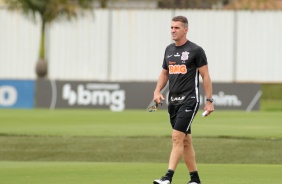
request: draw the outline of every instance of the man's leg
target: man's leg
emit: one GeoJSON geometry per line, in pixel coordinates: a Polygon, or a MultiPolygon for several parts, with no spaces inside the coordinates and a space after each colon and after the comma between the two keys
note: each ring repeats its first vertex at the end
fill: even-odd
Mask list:
{"type": "Polygon", "coordinates": [[[195,182],[200,183],[199,174],[198,176],[197,168],[196,164],[195,153],[192,142],[192,138],[191,134],[187,134],[187,137],[186,135],[184,141],[184,145],[183,158],[185,163],[189,171],[191,179],[191,181],[195,182]]]}
{"type": "Polygon", "coordinates": [[[184,133],[177,130],[173,130],[172,133],[172,148],[169,161],[169,169],[175,171],[180,160],[184,151],[184,143],[185,135],[184,133]]]}
{"type": "Polygon", "coordinates": [[[184,145],[183,158],[186,165],[190,173],[191,172],[196,171],[197,169],[195,156],[195,152],[192,144],[192,138],[191,134],[187,134],[185,137],[184,141],[184,145]]]}
{"type": "Polygon", "coordinates": [[[173,175],[182,156],[184,149],[184,142],[185,134],[182,132],[175,130],[173,130],[172,133],[172,148],[170,156],[168,170],[164,177],[163,177],[160,179],[154,180],[154,184],[170,184],[172,180],[173,175]]]}

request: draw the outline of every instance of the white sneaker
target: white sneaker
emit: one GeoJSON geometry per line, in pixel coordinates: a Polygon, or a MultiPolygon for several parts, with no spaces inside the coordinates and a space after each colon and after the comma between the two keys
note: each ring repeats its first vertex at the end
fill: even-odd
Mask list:
{"type": "Polygon", "coordinates": [[[157,179],[152,182],[155,184],[171,184],[170,180],[165,176],[164,175],[161,179],[157,179]]]}
{"type": "Polygon", "coordinates": [[[202,183],[193,182],[189,181],[191,182],[188,182],[188,184],[200,184],[202,183]]]}

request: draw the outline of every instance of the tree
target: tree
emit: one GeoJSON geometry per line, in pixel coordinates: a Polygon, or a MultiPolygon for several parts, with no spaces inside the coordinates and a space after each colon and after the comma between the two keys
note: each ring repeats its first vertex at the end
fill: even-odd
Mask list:
{"type": "Polygon", "coordinates": [[[164,8],[181,9],[210,9],[215,5],[218,3],[220,3],[224,4],[226,0],[158,0],[158,4],[160,8],[164,8]]]}
{"type": "Polygon", "coordinates": [[[228,0],[230,1],[225,7],[225,9],[245,10],[277,10],[282,9],[282,2],[279,0],[247,0],[249,1],[243,0],[228,0]]]}
{"type": "Polygon", "coordinates": [[[46,24],[50,23],[60,18],[65,18],[69,20],[78,16],[78,14],[82,14],[86,10],[92,11],[94,7],[93,4],[94,0],[4,0],[10,10],[19,10],[26,15],[31,15],[35,19],[37,14],[41,15],[40,16],[41,22],[41,34],[39,54],[38,63],[37,61],[36,70],[37,76],[40,78],[44,78],[47,74],[47,62],[45,56],[45,48],[44,46],[45,42],[45,38],[46,24]]]}

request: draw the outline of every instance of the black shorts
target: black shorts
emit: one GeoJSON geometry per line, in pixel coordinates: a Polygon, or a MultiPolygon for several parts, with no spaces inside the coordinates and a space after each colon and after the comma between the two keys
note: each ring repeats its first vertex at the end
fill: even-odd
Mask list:
{"type": "Polygon", "coordinates": [[[189,102],[184,104],[178,105],[169,105],[168,110],[170,117],[170,122],[173,129],[180,131],[186,134],[191,134],[191,126],[192,122],[198,111],[199,107],[199,102],[195,102],[197,101],[195,100],[189,102]]]}

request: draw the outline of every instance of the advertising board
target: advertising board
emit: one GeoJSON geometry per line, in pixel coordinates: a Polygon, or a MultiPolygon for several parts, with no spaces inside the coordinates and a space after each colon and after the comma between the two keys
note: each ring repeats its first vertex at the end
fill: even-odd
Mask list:
{"type": "Polygon", "coordinates": [[[35,82],[32,80],[0,80],[0,108],[33,108],[34,104],[34,86],[35,82]]]}
{"type": "MultiPolygon", "coordinates": [[[[108,109],[112,111],[122,111],[126,109],[146,109],[149,104],[152,103],[153,97],[153,92],[157,82],[106,82],[84,81],[58,81],[38,80],[36,83],[36,107],[45,108],[83,108],[104,109],[108,109]]],[[[254,84],[222,83],[213,83],[213,92],[214,104],[216,109],[235,110],[244,110],[248,111],[255,110],[259,110],[259,101],[261,93],[260,84],[254,84]]],[[[202,84],[200,84],[200,89],[201,99],[200,108],[203,108],[204,101],[205,99],[202,84]]],[[[166,101],[161,108],[166,109],[167,103],[168,90],[167,86],[163,91],[164,96],[166,97],[166,101]]]]}

